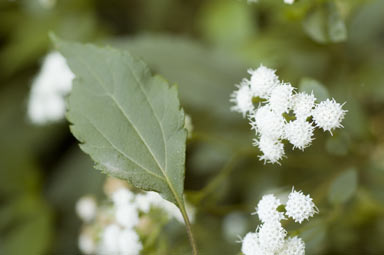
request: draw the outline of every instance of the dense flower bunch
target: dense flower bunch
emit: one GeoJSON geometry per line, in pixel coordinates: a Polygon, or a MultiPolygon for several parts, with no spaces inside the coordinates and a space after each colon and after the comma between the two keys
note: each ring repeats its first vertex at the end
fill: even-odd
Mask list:
{"type": "MultiPolygon", "coordinates": [[[[82,232],[79,237],[79,248],[83,254],[108,254],[131,255],[138,255],[143,248],[138,229],[140,229],[141,225],[145,226],[148,221],[148,216],[151,210],[158,210],[167,217],[169,220],[173,218],[182,223],[184,223],[182,216],[178,208],[172,203],[163,199],[157,192],[134,193],[129,189],[123,186],[119,185],[109,194],[110,198],[109,203],[98,206],[95,199],[89,196],[85,196],[79,200],[76,206],[77,215],[85,222],[82,232]]],[[[191,220],[193,220],[193,209],[187,205],[187,210],[191,220]]]]}
{"type": "Polygon", "coordinates": [[[244,255],[263,255],[267,254],[288,255],[305,255],[305,244],[302,239],[296,236],[292,237],[287,237],[287,231],[282,227],[281,220],[285,220],[288,216],[296,222],[300,223],[319,212],[309,195],[305,195],[300,191],[295,191],[294,188],[288,197],[289,198],[285,206],[286,213],[279,211],[280,207],[284,205],[272,194],[266,195],[259,201],[254,214],[257,214],[262,224],[258,226],[255,232],[248,232],[242,241],[242,246],[241,250],[244,255]]]}
{"type": "Polygon", "coordinates": [[[332,130],[342,127],[341,123],[344,118],[346,110],[341,109],[343,105],[338,103],[333,99],[328,99],[316,104],[316,98],[312,93],[298,92],[288,83],[281,82],[275,72],[276,71],[261,65],[258,69],[248,71],[251,76],[250,79],[243,79],[231,96],[230,101],[235,104],[231,109],[240,113],[249,119],[251,127],[256,133],[256,137],[253,144],[258,147],[263,154],[259,158],[269,163],[278,163],[285,156],[283,140],[287,140],[296,148],[303,150],[311,144],[315,127],[328,131],[332,134],[332,130]],[[253,99],[259,99],[260,102],[256,108],[253,99]]]}

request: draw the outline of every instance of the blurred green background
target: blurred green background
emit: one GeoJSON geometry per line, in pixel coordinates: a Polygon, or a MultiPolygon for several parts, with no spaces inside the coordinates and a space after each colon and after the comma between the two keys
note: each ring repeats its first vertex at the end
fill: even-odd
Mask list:
{"type": "MultiPolygon", "coordinates": [[[[186,195],[198,211],[194,229],[201,254],[239,254],[240,245],[228,236],[225,226],[229,215],[241,215],[245,219],[247,231],[254,231],[258,223],[257,217],[250,215],[261,196],[267,192],[289,192],[292,186],[312,195],[321,213],[304,226],[289,224],[287,229],[298,229],[307,246],[307,254],[384,254],[384,148],[384,0],[298,0],[294,5],[285,5],[282,0],[261,0],[255,4],[235,0],[0,0],[0,254],[8,255],[19,254],[78,254],[77,239],[81,224],[75,213],[74,206],[79,197],[86,194],[102,195],[102,188],[105,176],[93,169],[91,160],[80,151],[65,122],[40,127],[32,125],[26,116],[27,101],[31,84],[45,54],[53,49],[47,34],[52,31],[64,39],[107,44],[128,50],[148,63],[155,73],[159,73],[171,82],[178,84],[182,104],[192,119],[195,131],[187,146],[186,195]],[[286,147],[287,157],[280,165],[265,165],[257,159],[258,149],[251,146],[252,133],[246,121],[238,114],[230,112],[229,96],[235,84],[247,75],[247,68],[257,68],[260,63],[278,70],[280,78],[305,91],[313,90],[320,98],[333,97],[339,102],[346,102],[347,115],[343,122],[344,128],[331,135],[317,130],[313,145],[303,152],[286,147]]],[[[174,244],[170,229],[168,241],[168,254],[176,250],[179,245],[189,248],[187,240],[174,244]]]]}

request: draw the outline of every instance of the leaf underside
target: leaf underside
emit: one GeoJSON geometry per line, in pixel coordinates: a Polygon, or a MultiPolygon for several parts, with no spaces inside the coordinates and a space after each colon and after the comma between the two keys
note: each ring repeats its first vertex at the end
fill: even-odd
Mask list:
{"type": "Polygon", "coordinates": [[[157,191],[165,198],[180,207],[183,203],[183,195],[185,160],[186,132],[184,128],[184,113],[180,106],[176,86],[170,86],[165,80],[158,76],[153,76],[145,63],[133,57],[126,51],[122,51],[110,48],[101,48],[91,45],[64,42],[54,38],[59,51],[66,57],[69,66],[76,76],[68,102],[68,109],[67,118],[71,123],[71,130],[75,137],[80,141],[82,150],[91,156],[96,163],[95,167],[112,176],[127,180],[133,185],[141,189],[157,191]]]}

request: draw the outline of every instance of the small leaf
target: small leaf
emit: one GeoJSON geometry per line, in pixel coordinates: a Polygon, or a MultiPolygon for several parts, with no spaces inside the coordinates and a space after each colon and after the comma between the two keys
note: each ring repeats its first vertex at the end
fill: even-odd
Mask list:
{"type": "Polygon", "coordinates": [[[54,39],[59,50],[66,58],[71,69],[76,75],[69,101],[68,120],[72,123],[71,130],[74,135],[81,143],[80,148],[92,157],[96,163],[95,167],[112,176],[127,180],[136,187],[146,190],[153,190],[158,192],[166,199],[174,203],[183,210],[183,199],[184,177],[186,134],[184,127],[184,113],[180,106],[177,91],[175,86],[170,87],[166,81],[158,76],[152,76],[146,64],[134,58],[126,51],[122,51],[110,48],[100,48],[90,45],[84,45],[76,43],[70,43],[54,39]]]}
{"type": "Polygon", "coordinates": [[[356,190],[357,186],[357,180],[358,178],[356,169],[349,169],[340,174],[332,183],[329,190],[328,197],[329,201],[334,204],[344,203],[348,201],[354,194],[356,190]]]}

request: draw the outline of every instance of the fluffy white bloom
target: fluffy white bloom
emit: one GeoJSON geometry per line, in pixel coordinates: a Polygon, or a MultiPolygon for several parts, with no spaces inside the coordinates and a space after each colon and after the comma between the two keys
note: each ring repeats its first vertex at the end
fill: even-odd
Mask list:
{"type": "Polygon", "coordinates": [[[120,252],[119,255],[139,255],[143,247],[139,237],[137,233],[132,229],[124,229],[120,234],[118,241],[118,247],[120,252]]]}
{"type": "Polygon", "coordinates": [[[280,212],[277,211],[277,209],[281,204],[280,200],[276,198],[273,194],[268,194],[270,195],[264,195],[260,201],[259,202],[256,208],[256,212],[259,218],[263,223],[271,221],[279,221],[285,218],[284,213],[280,212]]]}
{"type": "Polygon", "coordinates": [[[279,253],[279,255],[305,255],[305,244],[302,239],[296,236],[292,238],[291,237],[286,240],[284,245],[282,249],[279,253]]]}
{"type": "Polygon", "coordinates": [[[271,138],[267,136],[262,135],[259,140],[255,140],[254,145],[257,145],[260,150],[260,151],[264,154],[258,157],[265,162],[274,163],[278,163],[279,165],[279,160],[282,159],[285,154],[284,151],[284,144],[279,141],[271,138]]]}
{"type": "Polygon", "coordinates": [[[312,92],[310,95],[304,92],[299,92],[301,93],[298,93],[293,96],[292,105],[293,110],[297,119],[301,119],[305,120],[310,116],[312,115],[312,111],[315,104],[316,99],[312,92]]]}
{"type": "Polygon", "coordinates": [[[248,70],[248,73],[251,74],[250,83],[250,87],[253,94],[253,96],[258,97],[265,99],[269,98],[273,89],[278,85],[280,84],[279,80],[277,75],[275,74],[276,70],[270,69],[262,65],[260,65],[260,67],[254,70],[252,69],[248,70]]]}
{"type": "Polygon", "coordinates": [[[112,193],[112,200],[115,206],[120,207],[126,206],[132,202],[134,198],[135,197],[133,192],[126,188],[120,188],[112,193]]]}
{"type": "Polygon", "coordinates": [[[137,209],[135,205],[131,203],[132,204],[128,204],[116,207],[115,216],[117,224],[118,223],[122,226],[128,228],[132,228],[136,226],[139,222],[139,214],[137,209]]]}
{"type": "Polygon", "coordinates": [[[316,213],[318,213],[318,209],[317,208],[313,202],[311,197],[309,195],[305,195],[300,191],[296,191],[292,188],[292,192],[289,194],[288,199],[286,206],[286,215],[291,218],[295,220],[295,222],[301,223],[303,221],[311,217],[316,213]]]}
{"type": "Polygon", "coordinates": [[[118,254],[119,252],[119,238],[121,234],[121,230],[119,226],[115,224],[111,224],[107,226],[106,226],[103,231],[101,237],[101,245],[99,249],[100,254],[118,254]]]}
{"type": "Polygon", "coordinates": [[[284,132],[285,120],[282,115],[275,113],[268,105],[260,107],[254,112],[250,115],[250,121],[251,129],[253,129],[259,134],[263,136],[267,136],[273,139],[278,139],[284,136],[284,132]]]}
{"type": "Polygon", "coordinates": [[[264,224],[258,229],[258,235],[260,246],[263,249],[270,252],[274,253],[281,249],[283,246],[285,242],[285,238],[287,234],[286,230],[282,227],[280,222],[276,221],[269,221],[269,222],[262,223],[264,224]]]}
{"type": "Polygon", "coordinates": [[[66,108],[65,101],[65,97],[70,91],[72,87],[72,82],[74,75],[69,68],[64,57],[59,52],[55,52],[48,54],[44,60],[41,70],[33,82],[28,103],[28,115],[31,121],[36,124],[44,124],[60,120],[64,117],[66,108]]]}
{"type": "Polygon", "coordinates": [[[97,210],[97,206],[96,202],[94,198],[90,196],[87,196],[80,198],[76,204],[76,211],[78,215],[83,221],[88,222],[94,219],[96,215],[97,210]]]}
{"type": "Polygon", "coordinates": [[[292,104],[292,100],[294,88],[288,83],[282,83],[274,88],[271,93],[271,95],[268,101],[271,108],[274,112],[281,115],[283,113],[288,112],[292,104]]]}
{"type": "Polygon", "coordinates": [[[313,111],[313,119],[316,125],[317,126],[325,131],[330,131],[332,135],[332,129],[343,127],[340,122],[344,119],[345,114],[347,111],[342,109],[342,105],[338,103],[333,99],[332,100],[328,99],[325,99],[327,100],[321,102],[317,105],[313,111]]]}
{"type": "Polygon", "coordinates": [[[293,146],[293,148],[297,148],[301,150],[303,150],[310,145],[313,139],[312,137],[313,135],[314,128],[311,123],[308,122],[302,119],[297,119],[286,124],[285,127],[285,137],[293,146]]]}
{"type": "Polygon", "coordinates": [[[245,79],[244,78],[240,85],[236,85],[238,89],[234,91],[231,95],[231,97],[230,102],[231,102],[235,104],[230,110],[238,112],[242,113],[243,117],[245,117],[247,113],[251,112],[254,108],[252,101],[252,95],[251,90],[249,86],[249,81],[245,79]]]}
{"type": "MultiPolygon", "coordinates": [[[[266,255],[270,253],[266,253],[260,246],[258,235],[258,233],[250,232],[246,234],[247,235],[243,238],[242,243],[241,252],[246,255],[266,255]]],[[[272,252],[271,255],[273,255],[272,252]]]]}
{"type": "Polygon", "coordinates": [[[79,237],[78,244],[80,251],[85,254],[94,254],[96,250],[96,245],[95,240],[92,239],[92,237],[84,233],[81,233],[79,237]]]}

